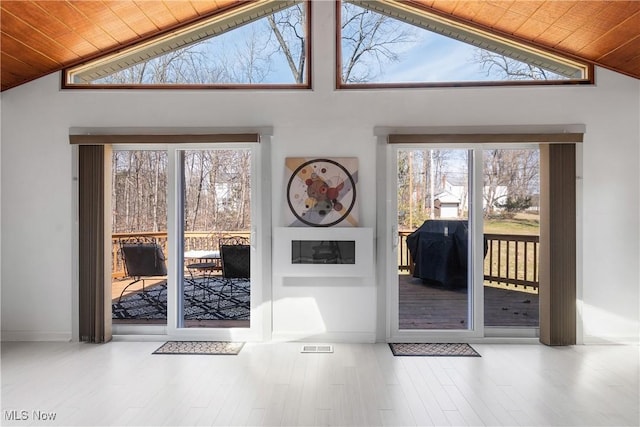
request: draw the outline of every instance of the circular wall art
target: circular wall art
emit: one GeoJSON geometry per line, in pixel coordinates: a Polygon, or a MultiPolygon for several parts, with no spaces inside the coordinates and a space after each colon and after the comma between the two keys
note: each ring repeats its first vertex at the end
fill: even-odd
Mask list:
{"type": "MultiPolygon", "coordinates": [[[[354,207],[356,200],[356,181],[350,171],[340,161],[324,158],[306,160],[293,169],[287,186],[286,194],[289,207],[294,216],[303,223],[310,226],[325,227],[336,225],[349,217],[354,207]]],[[[349,159],[347,161],[357,162],[357,159],[349,159]]]]}

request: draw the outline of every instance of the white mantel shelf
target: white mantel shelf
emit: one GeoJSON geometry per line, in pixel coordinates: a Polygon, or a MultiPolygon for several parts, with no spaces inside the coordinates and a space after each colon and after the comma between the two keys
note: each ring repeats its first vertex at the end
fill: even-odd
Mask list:
{"type": "Polygon", "coordinates": [[[273,251],[273,275],[283,277],[368,277],[373,275],[373,229],[365,227],[276,227],[273,233],[274,242],[273,251]],[[292,264],[292,242],[297,240],[326,241],[355,241],[355,264],[332,264],[328,263],[306,264],[292,264]]]}

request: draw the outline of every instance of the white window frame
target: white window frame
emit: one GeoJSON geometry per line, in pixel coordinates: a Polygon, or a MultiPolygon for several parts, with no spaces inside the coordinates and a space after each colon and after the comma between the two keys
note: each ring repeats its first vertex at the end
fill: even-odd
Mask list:
{"type": "Polygon", "coordinates": [[[386,339],[390,342],[427,342],[437,340],[441,342],[454,341],[467,341],[471,339],[482,337],[484,333],[484,315],[483,302],[484,294],[482,284],[483,267],[482,258],[482,244],[483,238],[482,221],[477,225],[478,210],[481,220],[482,216],[482,209],[477,209],[478,201],[482,207],[481,201],[476,190],[478,179],[482,184],[482,157],[477,155],[476,147],[464,144],[389,144],[386,148],[386,192],[387,208],[386,217],[387,225],[386,229],[391,231],[391,244],[387,246],[388,251],[379,262],[386,265],[383,283],[387,284],[386,290],[387,310],[387,330],[386,339]],[[469,190],[470,198],[469,221],[472,239],[471,254],[470,284],[469,288],[470,296],[468,309],[470,329],[437,330],[408,330],[399,328],[399,296],[397,256],[398,244],[397,207],[397,191],[398,187],[397,166],[398,151],[413,149],[455,149],[469,151],[471,157],[469,163],[472,168],[469,172],[469,190]]]}
{"type": "Polygon", "coordinates": [[[458,144],[387,144],[389,128],[380,128],[375,131],[378,138],[378,178],[377,182],[378,194],[383,195],[378,205],[379,217],[377,235],[390,237],[378,239],[377,246],[378,259],[377,264],[377,272],[380,284],[378,296],[383,303],[378,306],[384,308],[384,325],[378,323],[384,332],[384,337],[379,335],[378,339],[390,342],[484,342],[488,341],[509,342],[538,342],[539,328],[495,327],[484,327],[484,255],[483,244],[484,238],[482,205],[483,179],[483,154],[486,149],[539,149],[539,144],[480,143],[458,144]],[[399,330],[399,296],[397,256],[398,238],[397,213],[397,191],[398,187],[397,166],[398,151],[410,149],[462,149],[471,151],[473,169],[469,174],[470,207],[469,218],[472,238],[471,255],[471,281],[470,329],[461,330],[399,330]]]}
{"type": "Polygon", "coordinates": [[[146,336],[157,337],[161,336],[165,339],[200,339],[228,341],[267,341],[271,339],[271,194],[269,185],[270,179],[270,134],[262,133],[260,143],[171,144],[163,145],[150,144],[138,145],[114,145],[114,150],[167,150],[168,161],[167,228],[168,250],[167,263],[167,325],[139,325],[113,324],[113,335],[141,337],[146,336]],[[215,150],[217,149],[249,149],[251,153],[251,299],[250,326],[247,328],[194,328],[178,327],[179,322],[178,297],[177,290],[182,266],[181,259],[181,226],[178,222],[179,212],[184,207],[179,204],[180,172],[178,150],[215,150]]]}

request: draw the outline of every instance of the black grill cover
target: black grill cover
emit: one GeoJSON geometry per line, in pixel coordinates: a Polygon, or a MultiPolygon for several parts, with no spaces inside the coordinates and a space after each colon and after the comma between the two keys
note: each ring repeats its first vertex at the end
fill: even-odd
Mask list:
{"type": "Polygon", "coordinates": [[[415,231],[406,238],[408,248],[415,266],[413,276],[421,279],[426,283],[436,284],[454,288],[467,288],[468,244],[468,222],[461,220],[427,220],[415,231]]]}

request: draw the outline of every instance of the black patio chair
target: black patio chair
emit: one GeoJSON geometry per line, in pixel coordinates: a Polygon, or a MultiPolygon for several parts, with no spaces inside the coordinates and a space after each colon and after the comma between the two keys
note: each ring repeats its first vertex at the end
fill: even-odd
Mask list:
{"type": "Polygon", "coordinates": [[[234,295],[250,295],[250,285],[248,284],[250,277],[250,250],[249,239],[243,236],[232,236],[221,238],[219,242],[222,270],[222,279],[224,283],[221,292],[223,296],[235,302],[239,306],[249,308],[249,302],[234,298],[234,295]],[[228,296],[224,294],[225,286],[229,288],[228,296]]]}
{"type": "Polygon", "coordinates": [[[161,246],[157,243],[155,239],[139,238],[120,240],[120,253],[125,266],[126,275],[134,279],[134,281],[128,284],[122,291],[118,300],[119,302],[127,288],[136,283],[142,281],[143,293],[145,290],[144,278],[162,276],[167,276],[167,270],[165,257],[161,246]]]}

